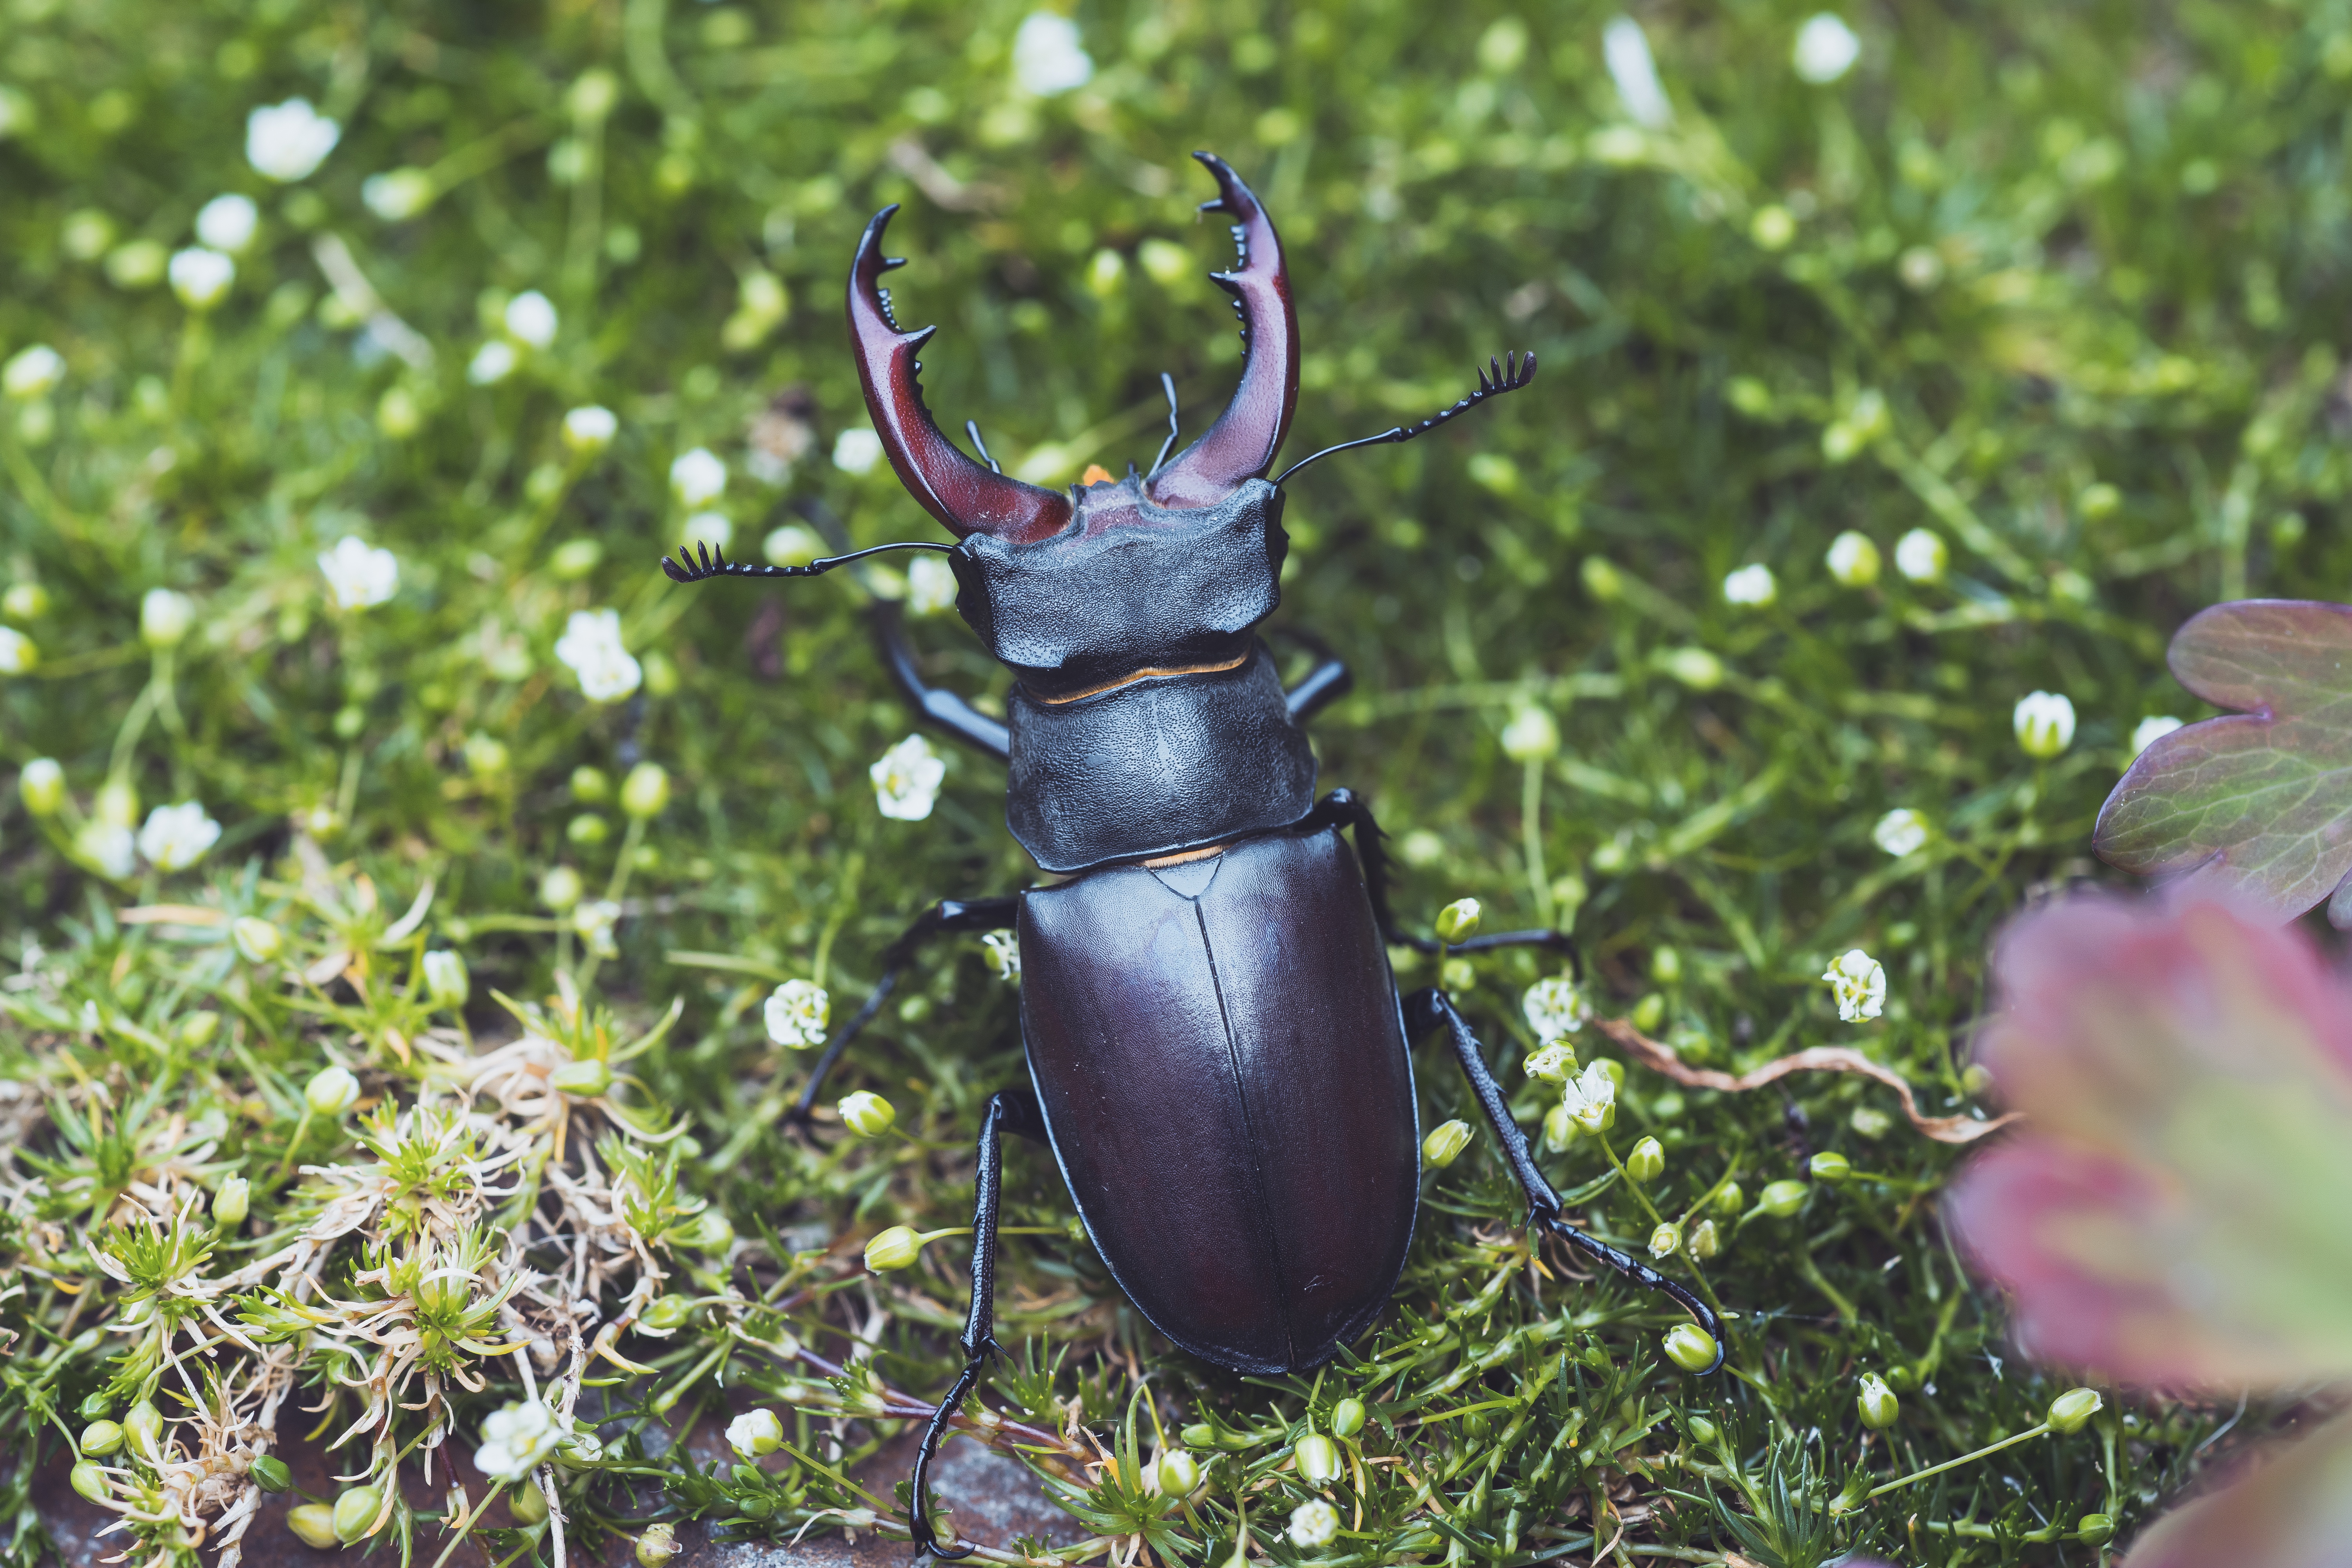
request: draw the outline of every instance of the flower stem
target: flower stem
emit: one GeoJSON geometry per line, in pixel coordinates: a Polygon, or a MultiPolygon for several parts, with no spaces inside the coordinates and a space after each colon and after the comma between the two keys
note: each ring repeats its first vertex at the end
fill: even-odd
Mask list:
{"type": "Polygon", "coordinates": [[[1876,1488],[1865,1494],[1863,1500],[1866,1501],[1926,1478],[1977,1460],[2011,1447],[2044,1435],[2051,1429],[2046,1422],[1970,1453],[1920,1470],[1876,1488]]]}
{"type": "Polygon", "coordinates": [[[1555,922],[1556,910],[1545,868],[1542,842],[1541,821],[1544,779],[1544,759],[1532,757],[1524,763],[1522,812],[1524,856],[1539,924],[1549,929],[1555,922]]]}

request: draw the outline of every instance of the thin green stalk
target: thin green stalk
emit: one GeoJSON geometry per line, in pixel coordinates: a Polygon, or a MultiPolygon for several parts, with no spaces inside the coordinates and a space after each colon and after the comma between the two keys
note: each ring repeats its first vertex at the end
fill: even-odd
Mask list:
{"type": "Polygon", "coordinates": [[[1882,1485],[1866,1493],[1862,1500],[1866,1501],[1924,1479],[1977,1460],[2045,1434],[2052,1430],[2046,1421],[2033,1427],[1969,1453],[1882,1485]]]}

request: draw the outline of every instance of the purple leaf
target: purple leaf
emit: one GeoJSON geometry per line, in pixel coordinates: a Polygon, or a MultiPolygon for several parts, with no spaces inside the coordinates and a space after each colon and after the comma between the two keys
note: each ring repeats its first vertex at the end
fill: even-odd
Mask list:
{"type": "Polygon", "coordinates": [[[2242,1466],[2230,1483],[2169,1513],[2140,1534],[2123,1568],[2211,1568],[2219,1563],[2239,1568],[2352,1568],[2352,1416],[2338,1416],[2305,1438],[2270,1447],[2242,1466]]]}
{"type": "MultiPolygon", "coordinates": [[[[2191,618],[2173,637],[2168,658],[2176,679],[2193,694],[2238,714],[2195,722],[2158,740],[2134,762],[2102,808],[2094,845],[2102,858],[2125,869],[2149,875],[2183,873],[2192,888],[2251,901],[2282,922],[2326,898],[2352,871],[2352,606],[2308,601],[2248,600],[2216,605],[2191,618]]],[[[2352,921],[2350,900],[2337,924],[2352,921]]]]}

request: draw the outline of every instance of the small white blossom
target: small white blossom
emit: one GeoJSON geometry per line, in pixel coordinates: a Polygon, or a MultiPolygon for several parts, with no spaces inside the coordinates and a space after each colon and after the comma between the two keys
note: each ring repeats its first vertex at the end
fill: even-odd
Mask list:
{"type": "Polygon", "coordinates": [[[176,872],[194,865],[219,839],[222,825],[209,817],[201,803],[192,800],[175,805],[156,806],[137,836],[138,852],[163,872],[176,872]]]}
{"type": "Polygon", "coordinates": [[[1318,1548],[1328,1544],[1337,1538],[1339,1527],[1339,1516],[1331,1504],[1318,1498],[1301,1504],[1291,1513],[1287,1532],[1292,1542],[1299,1547],[1318,1548]]]}
{"type": "Polygon", "coordinates": [[[195,612],[194,603],[189,596],[168,589],[158,588],[148,591],[142,597],[140,620],[142,639],[150,647],[160,649],[173,647],[184,638],[193,623],[195,612]]]}
{"type": "Polygon", "coordinates": [[[785,524],[771,531],[762,542],[762,552],[771,563],[781,566],[805,565],[824,555],[827,551],[823,541],[813,530],[799,524],[785,524]]]}
{"type": "Polygon", "coordinates": [[[479,385],[496,384],[511,374],[519,360],[512,344],[501,339],[491,339],[483,344],[469,363],[467,373],[469,383],[479,385]]]}
{"type": "Polygon", "coordinates": [[[992,932],[982,936],[982,944],[989,963],[1000,978],[1009,983],[1018,982],[1022,971],[1017,935],[1008,932],[992,932]]]}
{"type": "Polygon", "coordinates": [[[867,428],[844,429],[835,440],[831,458],[836,468],[854,475],[862,476],[870,472],[884,455],[883,442],[876,432],[867,428]]]}
{"type": "Polygon", "coordinates": [[[572,910],[571,918],[573,930],[586,943],[593,956],[607,959],[617,957],[618,952],[614,937],[614,929],[621,912],[621,905],[608,899],[580,903],[572,910]]]}
{"type": "Polygon", "coordinates": [[[903,821],[921,821],[930,815],[946,772],[945,763],[927,739],[915,733],[892,747],[869,770],[879,810],[886,816],[903,821]]]}
{"type": "Polygon", "coordinates": [[[723,551],[733,540],[733,523],[726,514],[712,510],[694,513],[686,520],[681,530],[681,540],[686,546],[706,545],[716,551],[723,551]]]}
{"type": "Polygon", "coordinates": [[[28,400],[47,395],[61,380],[66,368],[65,361],[55,349],[46,344],[35,344],[19,351],[0,368],[0,389],[13,399],[28,400]]]}
{"type": "Polygon", "coordinates": [[[1911,808],[1897,808],[1885,813],[1873,828],[1873,841],[1885,852],[1898,858],[1913,854],[1925,846],[1929,837],[1928,823],[1922,814],[1911,808]]]}
{"type": "Polygon", "coordinates": [[[1541,1047],[1526,1058],[1522,1068],[1529,1078],[1550,1082],[1564,1083],[1580,1069],[1573,1048],[1560,1041],[1555,1040],[1541,1047]]]}
{"type": "Polygon", "coordinates": [[[1933,584],[1943,576],[1948,562],[1948,548],[1940,536],[1930,530],[1916,527],[1902,535],[1895,547],[1895,561],[1898,571],[1907,581],[1933,584]]]}
{"type": "Polygon", "coordinates": [[[726,1429],[727,1439],[741,1459],[751,1460],[775,1451],[782,1446],[783,1435],[780,1419],[774,1411],[761,1407],[736,1416],[726,1429]]]}
{"type": "Polygon", "coordinates": [[[109,879],[119,880],[128,877],[134,867],[135,837],[128,827],[112,823],[91,821],[84,826],[75,838],[75,848],[79,857],[109,879]]]}
{"type": "Polygon", "coordinates": [[[930,616],[953,607],[960,590],[953,570],[942,554],[926,552],[918,555],[908,568],[907,605],[909,611],[916,616],[930,616]]]}
{"type": "Polygon", "coordinates": [[[2183,727],[2183,720],[2168,715],[2158,715],[2143,719],[2133,731],[2130,742],[2133,755],[2137,757],[2160,738],[2183,727]]]}
{"type": "Polygon", "coordinates": [[[600,451],[613,440],[617,431],[617,418],[612,411],[600,405],[592,405],[574,408],[567,412],[562,421],[562,437],[565,444],[574,451],[587,453],[600,451]]]}
{"type": "Polygon", "coordinates": [[[622,646],[617,611],[606,609],[574,612],[568,618],[566,631],[555,645],[556,658],[577,674],[583,691],[592,700],[602,702],[616,700],[635,691],[642,682],[642,666],[622,646]]]}
{"type": "Polygon", "coordinates": [[[1579,1077],[1563,1085],[1563,1106],[1570,1119],[1586,1132],[1600,1133],[1614,1123],[1615,1079],[1601,1061],[1589,1064],[1579,1077]]]}
{"type": "Polygon", "coordinates": [[[1523,1001],[1524,1015],[1538,1039],[1548,1045],[1579,1030],[1592,1013],[1571,977],[1564,973],[1542,979],[1528,989],[1523,1001]]]}
{"type": "Polygon", "coordinates": [[[1502,749],[1508,759],[1520,763],[1539,762],[1557,753],[1561,742],[1557,722],[1547,710],[1531,704],[1518,709],[1506,724],[1500,738],[1502,749]]]}
{"type": "Polygon", "coordinates": [[[312,173],[339,142],[340,127],[336,121],[320,115],[307,99],[298,97],[278,105],[255,108],[248,117],[246,152],[250,165],[268,178],[281,182],[299,181],[312,173]]]}
{"type": "Polygon", "coordinates": [[[2075,729],[2075,713],[2070,700],[2062,694],[2038,690],[2019,700],[2013,711],[2013,730],[2019,744],[2031,757],[2046,761],[2061,754],[2070,746],[2075,729]]]}
{"type": "Polygon", "coordinates": [[[1777,581],[1769,567],[1762,563],[1754,563],[1730,572],[1722,582],[1722,595],[1727,603],[1738,606],[1759,607],[1772,604],[1777,599],[1777,581]]]}
{"type": "Polygon", "coordinates": [[[397,558],[386,548],[370,546],[355,536],[346,534],[335,546],[316,557],[335,605],[345,611],[367,608],[387,602],[397,589],[399,571],[397,558]]]}
{"type": "Polygon", "coordinates": [[[1854,948],[1832,963],[1822,978],[1832,986],[1842,1021],[1853,1022],[1880,1016],[1886,991],[1885,968],[1862,950],[1854,948]]]}
{"type": "Polygon", "coordinates": [[[1075,22],[1062,16],[1039,10],[1024,18],[1015,34],[1012,53],[1014,79],[1021,91],[1037,97],[1053,96],[1086,84],[1093,77],[1093,61],[1081,46],[1081,37],[1075,22]]]}
{"type": "Polygon", "coordinates": [[[810,1048],[824,1044],[829,1019],[829,994],[807,980],[795,979],[781,984],[764,1004],[763,1017],[771,1040],[790,1049],[810,1048]]]}
{"type": "Polygon", "coordinates": [[[1864,534],[1847,530],[1834,539],[1826,557],[1826,563],[1832,578],[1842,585],[1849,587],[1865,587],[1875,582],[1880,574],[1881,558],[1876,544],[1864,534]]]}
{"type": "Polygon", "coordinates": [[[510,1404],[488,1417],[483,1424],[484,1443],[478,1447],[475,1458],[477,1468],[487,1478],[511,1483],[522,1481],[552,1457],[566,1436],[562,1419],[542,1401],[531,1400],[510,1404]]]}
{"type": "Polygon", "coordinates": [[[504,330],[513,338],[535,349],[545,349],[552,342],[558,330],[559,319],[557,310],[542,292],[533,289],[518,295],[509,302],[503,314],[504,330]]]}
{"type": "Polygon", "coordinates": [[[38,648],[31,638],[12,628],[0,626],[0,675],[23,675],[30,672],[38,662],[38,648]]]}
{"type": "Polygon", "coordinates": [[[700,508],[715,500],[725,491],[728,476],[725,463],[706,447],[697,447],[675,458],[669,468],[669,482],[677,500],[688,508],[700,508]]]}
{"type": "Polygon", "coordinates": [[[1603,30],[1604,59],[1610,76],[1629,119],[1654,131],[1672,122],[1673,110],[1660,80],[1645,35],[1638,22],[1622,14],[1609,22],[1603,30]]]}
{"type": "Polygon", "coordinates": [[[258,209],[253,201],[241,194],[227,194],[213,198],[200,209],[194,226],[197,237],[205,247],[232,255],[243,254],[252,243],[257,229],[258,209]]]}
{"type": "Polygon", "coordinates": [[[361,193],[362,203],[378,217],[386,222],[402,222],[421,213],[430,206],[437,194],[426,171],[407,165],[372,175],[362,182],[361,193]]]}
{"type": "Polygon", "coordinates": [[[1850,26],[1836,15],[1825,12],[1814,15],[1802,25],[1796,37],[1793,52],[1793,68],[1801,79],[1813,85],[1825,85],[1840,79],[1853,66],[1860,54],[1861,43],[1850,26]]]}

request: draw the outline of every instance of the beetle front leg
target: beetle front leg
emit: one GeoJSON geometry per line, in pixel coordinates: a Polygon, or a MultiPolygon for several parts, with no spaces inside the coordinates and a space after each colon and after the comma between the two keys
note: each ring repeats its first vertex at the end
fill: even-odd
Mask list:
{"type": "Polygon", "coordinates": [[[914,647],[907,636],[900,606],[890,601],[877,601],[870,613],[878,646],[894,681],[907,700],[925,718],[958,740],[1003,763],[1009,760],[1009,731],[1005,723],[980,712],[961,695],[928,684],[922,678],[914,647]]]}
{"type": "Polygon", "coordinates": [[[1625,1253],[1597,1239],[1566,1221],[1558,1194],[1537,1166],[1525,1134],[1509,1111],[1504,1090],[1487,1066],[1479,1041],[1444,992],[1430,986],[1403,999],[1408,1033],[1416,1038],[1441,1026],[1446,1030],[1455,1054],[1530,1205],[1530,1220],[1643,1287],[1665,1294],[1691,1314],[1717,1344],[1716,1359],[1701,1375],[1711,1373],[1722,1364],[1727,1341],[1719,1316],[1696,1294],[1625,1253]]]}
{"type": "Polygon", "coordinates": [[[951,1390],[930,1416],[916,1461],[908,1526],[919,1561],[927,1555],[950,1560],[969,1555],[969,1549],[951,1551],[941,1548],[931,1524],[929,1471],[952,1417],[977,1385],[987,1357],[999,1351],[993,1337],[993,1301],[997,1241],[1002,1205],[1002,1135],[1008,1131],[1042,1142],[1046,1138],[1043,1117],[1034,1089],[1014,1089],[992,1095],[986,1110],[978,1145],[971,1272],[971,1289],[965,1331],[959,1342],[967,1359],[951,1390]]]}

